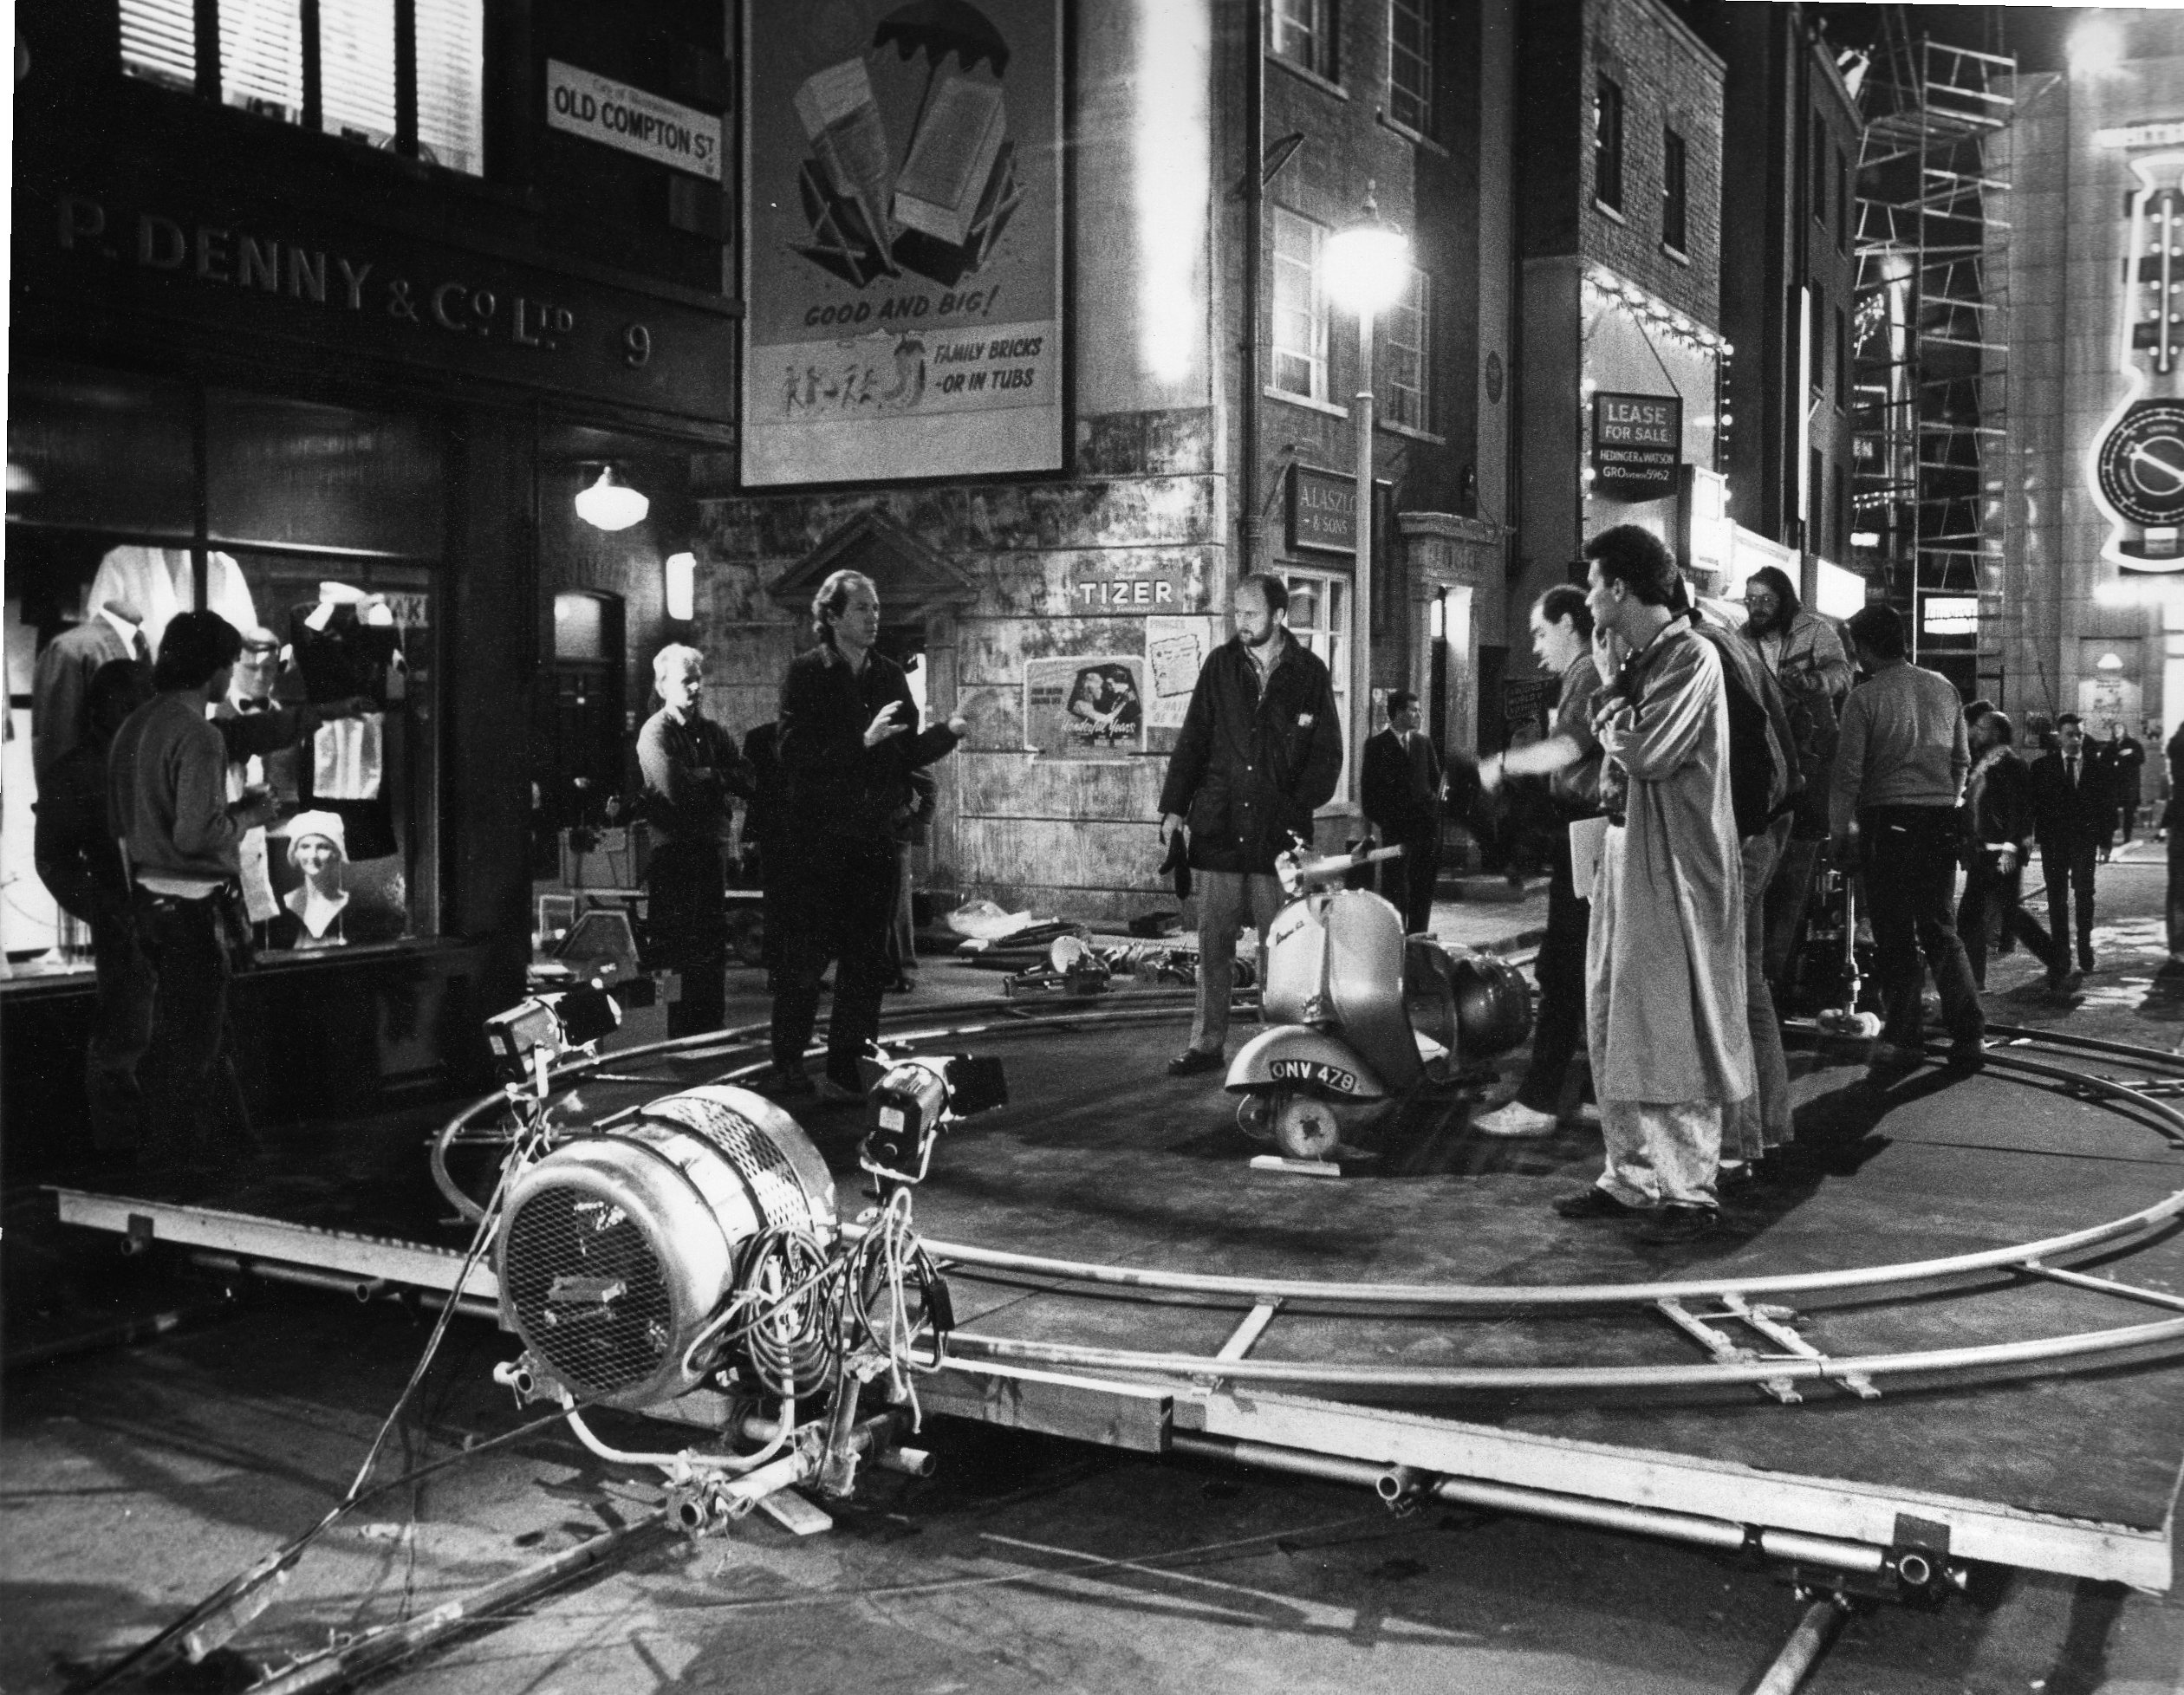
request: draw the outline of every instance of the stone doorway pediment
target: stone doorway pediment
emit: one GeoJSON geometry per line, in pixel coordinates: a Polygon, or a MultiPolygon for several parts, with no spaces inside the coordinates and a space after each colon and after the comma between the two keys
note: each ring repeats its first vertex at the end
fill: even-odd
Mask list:
{"type": "Polygon", "coordinates": [[[769,591],[771,599],[790,612],[805,612],[821,585],[837,569],[861,571],[876,584],[886,618],[889,622],[921,620],[935,610],[957,610],[975,601],[978,590],[976,578],[902,527],[877,512],[866,512],[847,521],[778,578],[769,591]]]}

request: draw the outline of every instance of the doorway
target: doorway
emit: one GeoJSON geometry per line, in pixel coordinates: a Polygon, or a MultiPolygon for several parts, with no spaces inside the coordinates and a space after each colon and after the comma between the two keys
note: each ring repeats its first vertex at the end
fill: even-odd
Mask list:
{"type": "Polygon", "coordinates": [[[531,860],[535,876],[559,875],[559,833],[566,828],[603,824],[608,803],[623,791],[627,720],[623,600],[616,594],[569,590],[555,594],[552,656],[535,700],[531,860]]]}

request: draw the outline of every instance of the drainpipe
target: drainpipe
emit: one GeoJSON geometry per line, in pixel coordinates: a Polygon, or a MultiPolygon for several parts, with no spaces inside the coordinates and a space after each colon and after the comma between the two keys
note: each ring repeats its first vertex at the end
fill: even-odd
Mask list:
{"type": "Polygon", "coordinates": [[[1245,78],[1244,262],[1242,268],[1243,390],[1238,418],[1241,489],[1238,539],[1239,558],[1230,581],[1262,568],[1264,551],[1264,523],[1261,484],[1259,413],[1261,392],[1259,316],[1264,192],[1264,54],[1260,36],[1259,8],[1255,4],[1233,8],[1232,15],[1244,21],[1250,74],[1245,78]]]}

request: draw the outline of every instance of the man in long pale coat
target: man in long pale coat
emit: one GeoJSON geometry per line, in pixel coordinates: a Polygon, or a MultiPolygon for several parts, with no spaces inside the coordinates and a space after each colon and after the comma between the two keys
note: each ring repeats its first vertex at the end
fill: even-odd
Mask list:
{"type": "Polygon", "coordinates": [[[1607,761],[1602,793],[1610,814],[1594,886],[1588,962],[1589,1041],[1606,1144],[1606,1166],[1596,1186],[1555,1203],[1563,1217],[1596,1219],[1647,1214],[1641,1241],[1674,1244],[1705,1235],[1717,1222],[1715,1188],[1724,1107],[1752,1093],[1753,1079],[1745,1008],[1741,867],[1730,784],[1728,708],[1719,656],[1680,614],[1687,603],[1671,555],[1650,532],[1625,524],[1598,536],[1586,548],[1596,658],[1605,683],[1596,723],[1607,761]]]}

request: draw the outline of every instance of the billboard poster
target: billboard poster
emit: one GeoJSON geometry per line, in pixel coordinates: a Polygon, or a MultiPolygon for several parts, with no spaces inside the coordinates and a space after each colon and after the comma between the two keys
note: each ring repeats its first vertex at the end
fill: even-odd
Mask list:
{"type": "Polygon", "coordinates": [[[743,484],[753,487],[1055,470],[1063,464],[1060,0],[985,0],[937,5],[898,0],[757,0],[745,9],[744,295],[747,310],[741,413],[743,484]]]}
{"type": "Polygon", "coordinates": [[[1145,719],[1145,659],[1137,655],[1096,655],[1027,660],[1024,666],[1024,729],[1029,750],[1046,757],[1082,760],[1121,759],[1143,750],[1145,719]]]}

